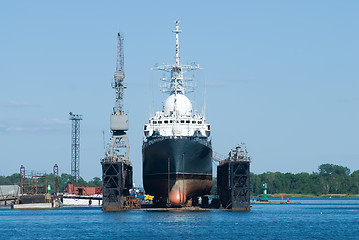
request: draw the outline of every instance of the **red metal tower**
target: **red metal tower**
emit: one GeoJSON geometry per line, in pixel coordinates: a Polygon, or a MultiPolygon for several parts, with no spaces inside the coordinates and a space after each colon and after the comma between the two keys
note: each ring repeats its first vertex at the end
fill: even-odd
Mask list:
{"type": "Polygon", "coordinates": [[[25,167],[22,165],[21,164],[20,171],[20,182],[21,194],[24,194],[25,192],[25,167]]]}
{"type": "Polygon", "coordinates": [[[59,181],[58,170],[58,166],[56,163],[53,168],[53,169],[54,185],[54,187],[53,185],[55,195],[57,195],[57,194],[59,191],[59,181]]]}

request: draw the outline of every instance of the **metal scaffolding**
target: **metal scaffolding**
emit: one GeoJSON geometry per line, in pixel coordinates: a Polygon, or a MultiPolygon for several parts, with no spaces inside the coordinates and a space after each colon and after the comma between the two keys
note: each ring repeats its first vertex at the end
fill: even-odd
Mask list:
{"type": "Polygon", "coordinates": [[[34,171],[30,171],[30,173],[26,174],[25,173],[25,167],[21,164],[20,171],[20,186],[21,194],[26,194],[30,195],[43,194],[47,193],[47,176],[45,172],[34,171]]]}

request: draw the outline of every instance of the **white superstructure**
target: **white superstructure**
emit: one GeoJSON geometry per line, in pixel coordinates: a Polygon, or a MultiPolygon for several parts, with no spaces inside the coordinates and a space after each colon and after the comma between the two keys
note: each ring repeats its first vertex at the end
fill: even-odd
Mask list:
{"type": "Polygon", "coordinates": [[[194,113],[191,101],[184,95],[185,89],[191,87],[186,85],[183,75],[184,72],[200,69],[198,65],[187,65],[181,66],[179,62],[179,39],[178,35],[181,31],[179,28],[179,21],[176,21],[176,29],[173,31],[176,35],[176,65],[168,65],[157,67],[154,69],[165,71],[170,73],[171,77],[169,80],[165,79],[161,79],[168,82],[165,87],[170,95],[164,102],[163,110],[155,113],[155,115],[150,117],[148,124],[145,124],[144,131],[146,137],[157,136],[157,135],[169,137],[194,136],[199,136],[210,137],[210,125],[206,123],[205,117],[199,114],[194,113]]]}

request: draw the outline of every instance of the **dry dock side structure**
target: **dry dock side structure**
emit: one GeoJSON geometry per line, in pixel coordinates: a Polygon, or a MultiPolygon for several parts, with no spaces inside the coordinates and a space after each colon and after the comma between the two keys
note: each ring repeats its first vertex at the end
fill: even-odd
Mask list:
{"type": "Polygon", "coordinates": [[[223,161],[221,161],[217,168],[217,184],[218,192],[221,204],[223,208],[241,211],[250,211],[250,158],[247,151],[246,147],[244,143],[243,143],[234,149],[229,152],[228,158],[223,161]]]}

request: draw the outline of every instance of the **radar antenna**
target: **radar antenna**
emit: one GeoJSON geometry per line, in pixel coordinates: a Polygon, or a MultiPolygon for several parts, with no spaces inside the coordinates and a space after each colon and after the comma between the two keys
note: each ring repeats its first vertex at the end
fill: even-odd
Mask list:
{"type": "Polygon", "coordinates": [[[190,65],[180,65],[179,46],[179,35],[182,31],[179,28],[179,22],[177,19],[175,22],[175,28],[172,32],[176,34],[176,51],[175,58],[176,62],[175,65],[166,65],[154,67],[153,69],[162,71],[169,72],[171,76],[170,80],[163,78],[160,80],[167,82],[167,84],[162,86],[163,92],[171,93],[169,95],[176,94],[184,94],[186,89],[192,89],[193,86],[185,83],[186,80],[190,81],[193,79],[184,79],[183,74],[187,72],[200,69],[199,65],[194,63],[190,65]]]}

